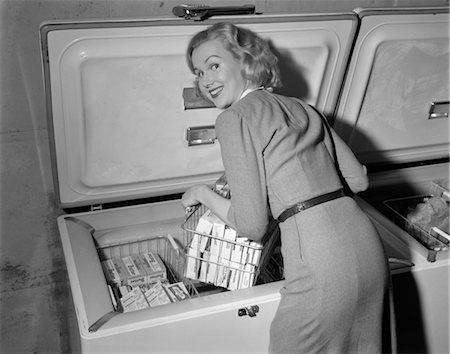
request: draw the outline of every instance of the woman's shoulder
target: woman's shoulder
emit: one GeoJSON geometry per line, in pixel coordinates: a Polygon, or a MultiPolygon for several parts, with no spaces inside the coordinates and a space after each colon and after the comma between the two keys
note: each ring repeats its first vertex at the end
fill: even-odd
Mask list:
{"type": "Polygon", "coordinates": [[[256,94],[252,92],[219,114],[216,121],[216,126],[222,126],[237,125],[242,127],[244,125],[254,125],[258,119],[262,117],[261,113],[265,110],[263,106],[267,104],[262,98],[260,94],[256,94]]]}
{"type": "Polygon", "coordinates": [[[307,104],[300,99],[300,98],[288,96],[267,90],[259,90],[253,92],[245,97],[244,99],[239,102],[243,106],[250,107],[254,106],[259,107],[269,107],[272,109],[277,108],[281,106],[290,107],[303,107],[307,104]]]}
{"type": "Polygon", "coordinates": [[[306,115],[305,103],[298,98],[285,96],[265,90],[258,90],[250,93],[227,109],[219,114],[216,124],[221,121],[225,124],[244,124],[253,126],[262,124],[262,121],[266,121],[265,117],[271,117],[268,121],[272,124],[277,124],[278,118],[283,122],[285,116],[288,112],[297,116],[302,115],[306,115]]]}
{"type": "Polygon", "coordinates": [[[274,108],[275,101],[273,100],[272,93],[265,90],[257,90],[252,92],[251,92],[230,107],[229,107],[227,111],[232,112],[237,115],[241,115],[247,117],[251,117],[256,113],[260,114],[268,109],[273,110],[274,108]]]}

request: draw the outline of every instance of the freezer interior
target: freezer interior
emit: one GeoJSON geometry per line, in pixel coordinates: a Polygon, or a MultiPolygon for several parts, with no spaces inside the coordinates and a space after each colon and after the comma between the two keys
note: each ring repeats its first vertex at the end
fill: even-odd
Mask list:
{"type": "MultiPolygon", "coordinates": [[[[193,34],[220,19],[196,22],[157,20],[43,24],[41,29],[48,108],[53,137],[52,144],[55,180],[62,207],[71,212],[60,217],[58,223],[69,275],[83,350],[147,350],[150,341],[153,350],[220,352],[224,350],[246,352],[267,350],[269,328],[279,300],[279,290],[283,286],[281,266],[270,281],[247,288],[231,291],[187,281],[191,297],[183,301],[125,313],[115,310],[100,261],[104,250],[120,245],[137,244],[149,239],[162,238],[174,254],[182,257],[187,243],[183,225],[186,216],[179,200],[179,194],[195,183],[213,183],[223,172],[219,146],[214,140],[214,121],[219,111],[193,95],[193,78],[185,66],[184,49],[193,34]],[[123,201],[139,200],[139,204],[124,206],[123,201]],[[172,338],[189,338],[183,342],[172,338]]],[[[442,249],[430,258],[429,250],[392,221],[384,208],[386,200],[417,195],[432,181],[448,179],[448,120],[438,115],[448,108],[448,10],[431,11],[361,11],[349,14],[231,17],[233,22],[251,28],[270,40],[281,59],[282,76],[286,81],[282,93],[302,98],[327,114],[338,132],[368,167],[371,181],[369,190],[356,198],[379,230],[394,274],[402,275],[438,267],[448,273],[450,251],[442,249]]],[[[430,327],[431,337],[449,328],[448,321],[430,327]]],[[[445,279],[438,292],[448,299],[445,279]]],[[[439,299],[440,308],[448,311],[448,304],[439,299]]],[[[437,348],[448,345],[439,336],[437,348]]]]}
{"type": "MultiPolygon", "coordinates": [[[[65,247],[72,256],[73,266],[79,276],[76,282],[81,292],[79,300],[86,306],[87,323],[91,326],[107,313],[114,310],[107,287],[104,273],[100,264],[98,250],[120,244],[129,244],[157,237],[171,235],[182,250],[184,237],[181,226],[185,220],[185,216],[178,200],[128,207],[117,210],[106,210],[94,213],[80,213],[60,219],[60,227],[63,234],[65,247]],[[90,296],[82,296],[86,292],[90,296]]],[[[399,243],[389,239],[393,236],[382,224],[374,221],[386,240],[386,247],[389,257],[406,260],[408,253],[406,248],[399,247],[399,243]]],[[[158,310],[158,308],[152,308],[134,313],[118,314],[102,326],[101,329],[106,329],[123,321],[128,322],[131,316],[146,318],[150,312],[158,310]],[[147,315],[137,314],[141,312],[147,313],[147,315]]],[[[230,301],[241,293],[247,292],[257,294],[265,285],[258,285],[252,288],[233,291],[228,291],[224,289],[216,289],[212,292],[225,292],[221,296],[222,300],[228,297],[230,301]]],[[[189,307],[198,301],[198,297],[215,297],[211,293],[211,289],[202,289],[200,284],[198,294],[193,295],[184,305],[189,307]]],[[[271,287],[282,287],[281,279],[275,279],[271,287]]],[[[155,321],[155,314],[150,316],[155,321]]],[[[165,311],[172,306],[167,305],[165,311]]]]}
{"type": "MultiPolygon", "coordinates": [[[[202,340],[202,348],[208,351],[221,351],[225,347],[246,348],[252,351],[253,345],[247,340],[255,331],[268,334],[268,324],[276,309],[276,304],[279,298],[278,291],[283,282],[276,282],[233,291],[198,287],[198,294],[194,294],[188,300],[125,313],[118,312],[114,308],[103,271],[99,261],[98,248],[107,247],[118,243],[125,244],[156,237],[171,235],[180,245],[183,238],[181,226],[185,219],[184,211],[180,206],[179,200],[174,200],[96,212],[80,213],[59,219],[59,224],[71,281],[74,285],[72,292],[77,313],[79,327],[83,347],[87,350],[96,350],[114,347],[117,351],[130,349],[130,345],[137,350],[145,350],[145,346],[150,340],[155,351],[170,348],[176,351],[199,350],[198,340],[206,335],[199,329],[206,327],[211,335],[202,340]],[[244,342],[231,344],[227,336],[218,338],[213,334],[224,331],[244,342]],[[197,341],[172,341],[168,344],[167,339],[173,336],[190,336],[197,341]],[[253,317],[252,311],[257,314],[253,317]]],[[[262,350],[267,344],[263,338],[257,346],[262,350]]]]}

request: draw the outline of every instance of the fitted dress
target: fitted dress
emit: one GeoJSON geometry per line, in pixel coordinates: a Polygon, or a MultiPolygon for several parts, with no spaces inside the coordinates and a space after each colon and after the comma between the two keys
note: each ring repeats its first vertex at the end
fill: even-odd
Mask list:
{"type": "MultiPolygon", "coordinates": [[[[381,353],[382,314],[389,281],[388,263],[379,235],[370,220],[351,197],[345,196],[313,207],[296,214],[280,224],[281,238],[281,250],[284,264],[285,282],[281,292],[281,300],[270,330],[270,353],[381,353]]],[[[345,183],[355,194],[367,188],[368,182],[366,171],[349,148],[332,129],[327,129],[324,122],[314,109],[298,99],[277,95],[266,90],[257,90],[248,94],[219,115],[216,121],[216,132],[220,144],[225,171],[232,194],[228,217],[241,235],[257,241],[264,235],[271,217],[277,218],[285,209],[297,203],[342,188],[345,183]]]]}

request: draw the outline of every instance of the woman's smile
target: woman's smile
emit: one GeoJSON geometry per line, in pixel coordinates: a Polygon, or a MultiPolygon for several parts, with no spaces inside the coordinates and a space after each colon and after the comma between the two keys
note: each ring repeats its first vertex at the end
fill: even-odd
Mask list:
{"type": "Polygon", "coordinates": [[[209,91],[210,94],[213,99],[217,98],[219,96],[223,89],[223,86],[220,86],[216,88],[209,91]]]}

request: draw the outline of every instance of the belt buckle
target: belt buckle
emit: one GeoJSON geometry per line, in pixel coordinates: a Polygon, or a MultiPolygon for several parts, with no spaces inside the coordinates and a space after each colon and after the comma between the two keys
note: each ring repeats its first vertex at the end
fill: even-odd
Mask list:
{"type": "Polygon", "coordinates": [[[301,211],[305,210],[306,207],[304,203],[302,202],[298,203],[296,205],[296,210],[297,212],[301,212],[301,211]]]}

